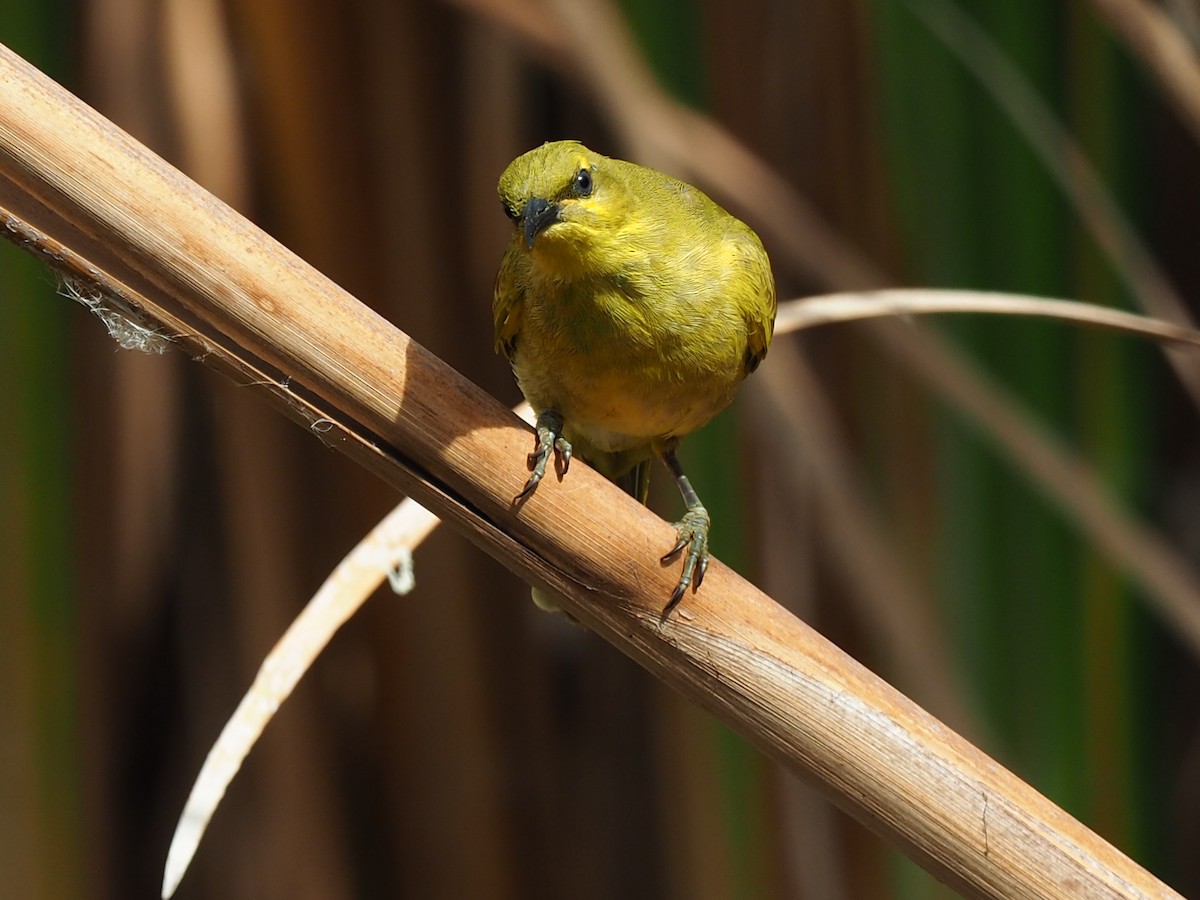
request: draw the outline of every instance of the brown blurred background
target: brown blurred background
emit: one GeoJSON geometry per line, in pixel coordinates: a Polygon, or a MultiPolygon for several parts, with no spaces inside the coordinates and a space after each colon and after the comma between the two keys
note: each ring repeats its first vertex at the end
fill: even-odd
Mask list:
{"type": "MultiPolygon", "coordinates": [[[[1146,283],[1100,235],[1129,227],[1183,298],[1197,291],[1198,146],[1162,93],[1086,0],[746,0],[352,0],[338,4],[293,0],[0,0],[0,38],[507,404],[519,399],[510,372],[492,351],[490,289],[508,231],[494,185],[509,159],[544,140],[569,136],[691,179],[759,230],[774,260],[781,298],[880,285],[937,285],[1035,293],[1136,308],[1146,283]],[[1077,143],[1114,205],[1081,217],[1059,127],[1077,143]]],[[[375,597],[340,634],[278,715],[229,792],[177,895],[182,898],[866,898],[947,896],[931,878],[592,635],[534,610],[525,585],[448,530],[418,551],[415,593],[375,597]]],[[[0,256],[0,872],[0,895],[16,898],[157,897],[168,841],[198,766],[268,650],[339,559],[400,499],[340,456],[186,355],[123,352],[36,262],[5,244],[0,256]]],[[[692,479],[716,516],[715,553],[1184,893],[1200,892],[1200,749],[1196,649],[1068,510],[1045,498],[1014,451],[941,395],[939,384],[869,327],[846,325],[781,339],[734,409],[686,447],[692,479]],[[780,396],[801,419],[799,433],[781,427],[780,396]]],[[[1189,566],[1200,551],[1197,411],[1153,346],[1052,323],[956,317],[931,332],[1013,399],[1043,437],[1093,465],[1120,514],[1149,524],[1189,566]]],[[[1164,4],[1185,41],[1199,18],[1191,0],[1164,4]]],[[[665,490],[655,507],[674,519],[678,500],[665,490]]]]}

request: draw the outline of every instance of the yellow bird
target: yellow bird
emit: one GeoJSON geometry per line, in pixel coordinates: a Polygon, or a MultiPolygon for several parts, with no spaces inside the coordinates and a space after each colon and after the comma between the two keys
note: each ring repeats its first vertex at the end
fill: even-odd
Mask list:
{"type": "Polygon", "coordinates": [[[673,475],[687,508],[677,525],[678,541],[662,559],[665,563],[686,550],[681,577],[662,614],[664,619],[690,586],[698,590],[707,567],[710,518],[675,457],[679,439],[705,425],[730,403],[740,383],[763,360],[770,343],[778,301],[768,258],[755,232],[692,186],[651,169],[595,153],[576,141],[557,141],[533,149],[514,160],[499,179],[498,194],[515,229],[497,275],[493,306],[496,349],[510,360],[522,392],[537,415],[537,445],[529,460],[532,473],[516,501],[524,501],[541,481],[551,454],[562,477],[575,453],[645,503],[649,461],[658,455],[673,475]]]}

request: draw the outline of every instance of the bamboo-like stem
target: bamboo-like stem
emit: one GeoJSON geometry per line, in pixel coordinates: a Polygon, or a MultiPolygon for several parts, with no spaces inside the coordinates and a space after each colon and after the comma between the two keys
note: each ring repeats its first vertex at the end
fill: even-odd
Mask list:
{"type": "Polygon", "coordinates": [[[1180,120],[1196,141],[1200,142],[1200,62],[1194,48],[1162,7],[1144,0],[1091,0],[1092,4],[1129,47],[1160,85],[1163,94],[1173,105],[1180,120]]]}
{"type": "Polygon", "coordinates": [[[530,435],[508,411],[345,292],[6,49],[0,48],[0,202],[7,234],[130,305],[148,304],[137,312],[187,336],[189,343],[267,373],[274,396],[294,396],[349,435],[383,478],[404,489],[525,579],[556,592],[572,615],[807,779],[852,814],[968,895],[984,897],[1178,897],[1159,881],[715,560],[699,593],[689,596],[664,626],[658,616],[678,573],[657,560],[674,539],[674,530],[583,465],[573,466],[567,480],[546,479],[526,504],[516,509],[511,498],[523,483],[530,435]],[[363,451],[372,443],[387,453],[363,451]]]}

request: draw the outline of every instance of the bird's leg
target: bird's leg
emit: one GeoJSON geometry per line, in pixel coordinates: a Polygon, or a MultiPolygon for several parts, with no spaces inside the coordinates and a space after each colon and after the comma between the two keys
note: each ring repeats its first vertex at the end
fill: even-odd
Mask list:
{"type": "Polygon", "coordinates": [[[563,417],[556,410],[548,409],[539,413],[536,423],[537,446],[534,452],[529,455],[527,463],[532,470],[529,478],[523,489],[514,499],[514,503],[521,503],[531,494],[544,475],[549,457],[554,454],[556,458],[556,469],[561,480],[569,468],[572,452],[571,444],[561,435],[564,426],[563,417]]]}
{"type": "Polygon", "coordinates": [[[670,613],[683,597],[690,584],[694,592],[699,589],[708,565],[708,541],[711,519],[685,474],[676,456],[674,444],[660,450],[660,457],[673,476],[687,507],[684,516],[675,526],[679,539],[670,551],[661,558],[663,563],[669,562],[685,550],[687,550],[680,579],[661,615],[661,620],[665,622],[670,613]]]}

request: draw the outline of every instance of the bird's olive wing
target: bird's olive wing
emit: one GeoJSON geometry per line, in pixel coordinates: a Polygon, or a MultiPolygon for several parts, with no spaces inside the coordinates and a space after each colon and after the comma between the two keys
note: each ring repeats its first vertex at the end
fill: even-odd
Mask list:
{"type": "Polygon", "coordinates": [[[747,345],[745,367],[747,375],[755,370],[767,353],[771,340],[777,308],[776,289],[768,258],[757,237],[750,232],[748,239],[740,243],[739,261],[747,283],[741,307],[747,328],[747,345]]]}
{"type": "Polygon", "coordinates": [[[521,252],[518,242],[513,242],[508,247],[498,272],[494,290],[493,305],[494,349],[511,361],[514,353],[517,336],[520,330],[525,294],[525,283],[528,276],[527,255],[521,252]]]}

